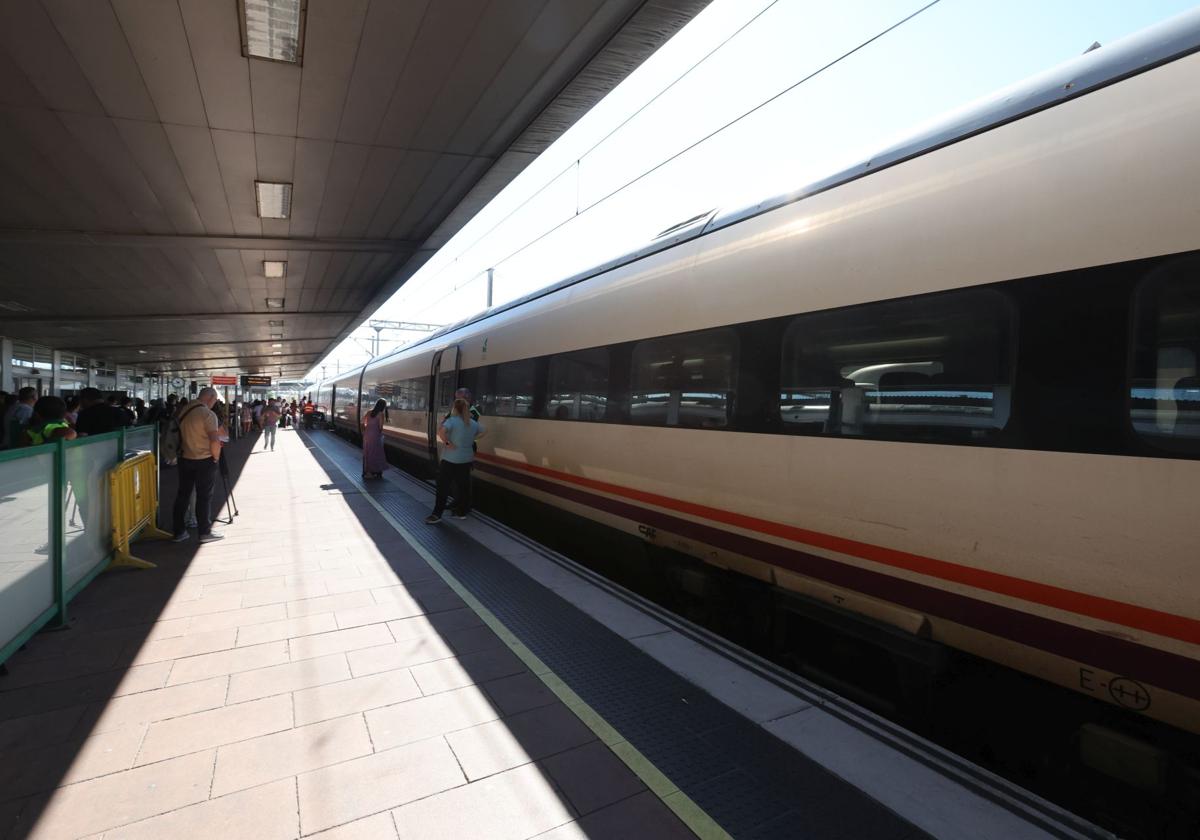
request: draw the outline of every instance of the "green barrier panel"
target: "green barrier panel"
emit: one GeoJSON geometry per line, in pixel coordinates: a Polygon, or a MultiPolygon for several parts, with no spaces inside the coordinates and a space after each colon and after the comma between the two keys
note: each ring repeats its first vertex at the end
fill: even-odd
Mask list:
{"type": "Polygon", "coordinates": [[[57,504],[56,463],[60,446],[50,444],[36,447],[0,452],[0,532],[5,535],[0,544],[0,664],[4,661],[35,633],[59,614],[62,601],[59,582],[60,543],[56,545],[57,504]]]}

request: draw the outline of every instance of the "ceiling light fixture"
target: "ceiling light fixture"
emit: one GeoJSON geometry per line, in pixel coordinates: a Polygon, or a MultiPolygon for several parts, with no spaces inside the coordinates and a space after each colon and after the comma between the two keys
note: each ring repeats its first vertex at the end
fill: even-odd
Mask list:
{"type": "Polygon", "coordinates": [[[271,346],[274,348],[280,348],[283,346],[282,343],[273,343],[271,346]]]}
{"type": "Polygon", "coordinates": [[[138,354],[144,355],[148,353],[148,351],[144,349],[140,349],[136,352],[138,352],[138,354]]]}
{"type": "Polygon", "coordinates": [[[266,298],[266,305],[268,309],[284,309],[285,298],[266,298]]]}
{"type": "Polygon", "coordinates": [[[273,340],[279,340],[284,338],[283,333],[272,333],[269,337],[273,340]]]}
{"type": "Polygon", "coordinates": [[[307,0],[239,0],[239,20],[242,42],[242,54],[248,58],[259,58],[289,63],[300,64],[302,60],[307,0]]]}
{"type": "Polygon", "coordinates": [[[289,219],[292,197],[292,183],[284,183],[255,181],[255,185],[257,204],[257,211],[260,218],[281,219],[289,219]]]}
{"type": "Polygon", "coordinates": [[[281,261],[263,260],[264,277],[269,278],[282,278],[286,275],[287,261],[281,261]]]}
{"type": "Polygon", "coordinates": [[[269,320],[268,323],[270,327],[281,327],[284,325],[284,321],[280,320],[269,320]]]}

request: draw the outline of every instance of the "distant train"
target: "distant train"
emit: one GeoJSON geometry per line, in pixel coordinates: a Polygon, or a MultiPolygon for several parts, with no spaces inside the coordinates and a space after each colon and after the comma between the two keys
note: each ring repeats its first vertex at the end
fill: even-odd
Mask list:
{"type": "Polygon", "coordinates": [[[472,388],[489,432],[479,446],[477,479],[791,593],[890,634],[958,648],[1194,733],[1200,731],[1200,48],[1200,14],[1193,13],[1077,59],[862,165],[812,187],[735,213],[707,213],[669,230],[641,251],[454,326],[319,386],[316,394],[339,428],[357,433],[360,413],[381,397],[389,401],[388,446],[436,464],[434,432],[459,384],[472,388]]]}

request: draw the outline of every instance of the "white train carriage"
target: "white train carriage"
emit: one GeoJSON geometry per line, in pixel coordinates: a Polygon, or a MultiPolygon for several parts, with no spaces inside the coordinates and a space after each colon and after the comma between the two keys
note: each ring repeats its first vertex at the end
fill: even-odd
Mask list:
{"type": "Polygon", "coordinates": [[[788,590],[1009,666],[1190,731],[1200,733],[1200,377],[1200,14],[1191,14],[1054,70],[942,128],[815,187],[732,214],[710,214],[631,256],[476,317],[319,387],[339,426],[356,431],[360,407],[388,399],[387,444],[419,458],[434,459],[433,432],[458,384],[471,386],[490,432],[479,446],[478,479],[788,590]]]}

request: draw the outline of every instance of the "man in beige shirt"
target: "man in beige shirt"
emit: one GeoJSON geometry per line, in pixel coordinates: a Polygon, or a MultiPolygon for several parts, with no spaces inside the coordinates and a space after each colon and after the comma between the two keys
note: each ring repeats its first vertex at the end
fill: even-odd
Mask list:
{"type": "Polygon", "coordinates": [[[177,421],[180,432],[179,485],[173,511],[174,542],[183,542],[191,537],[185,526],[185,518],[191,493],[195,489],[196,499],[195,507],[200,543],[222,539],[223,535],[212,531],[211,500],[218,471],[218,462],[221,454],[220,427],[217,415],[211,410],[218,398],[216,390],[210,387],[201,390],[196,398],[180,409],[177,421]]]}

